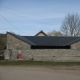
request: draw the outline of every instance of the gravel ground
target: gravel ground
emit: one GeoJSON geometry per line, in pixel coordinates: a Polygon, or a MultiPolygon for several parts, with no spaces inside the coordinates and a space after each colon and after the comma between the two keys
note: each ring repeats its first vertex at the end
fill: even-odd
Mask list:
{"type": "Polygon", "coordinates": [[[43,66],[45,67],[35,66],[0,66],[0,80],[80,80],[80,66],[76,67],[77,66],[67,67],[60,67],[62,66],[58,67],[60,66],[56,67],[57,66],[53,67],[47,67],[43,66]]]}

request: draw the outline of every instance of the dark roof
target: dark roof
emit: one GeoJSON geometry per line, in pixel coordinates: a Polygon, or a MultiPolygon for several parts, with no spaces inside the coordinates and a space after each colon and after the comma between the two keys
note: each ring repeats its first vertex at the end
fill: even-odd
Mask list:
{"type": "Polygon", "coordinates": [[[79,41],[80,41],[80,37],[63,37],[57,36],[59,37],[51,36],[44,36],[46,37],[42,36],[24,36],[25,38],[37,45],[51,46],[62,46],[71,45],[79,41]]]}
{"type": "Polygon", "coordinates": [[[48,46],[62,46],[71,45],[80,41],[80,37],[68,37],[60,36],[62,37],[58,36],[57,37],[55,36],[20,36],[13,33],[7,32],[7,34],[9,34],[24,42],[29,44],[30,45],[35,45],[48,46]]]}
{"type": "Polygon", "coordinates": [[[46,33],[41,30],[41,31],[36,34],[35,36],[37,36],[41,33],[45,35],[43,36],[48,36],[46,33]]]}
{"type": "Polygon", "coordinates": [[[7,34],[9,34],[13,36],[22,41],[31,45],[36,45],[34,43],[30,41],[26,38],[22,36],[14,34],[15,33],[7,32],[7,34]]]}

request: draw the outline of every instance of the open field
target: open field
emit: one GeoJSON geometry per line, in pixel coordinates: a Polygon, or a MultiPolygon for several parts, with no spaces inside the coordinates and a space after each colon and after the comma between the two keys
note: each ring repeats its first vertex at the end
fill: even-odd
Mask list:
{"type": "Polygon", "coordinates": [[[0,66],[0,80],[80,80],[80,69],[79,65],[77,70],[77,67],[74,66],[74,70],[72,66],[66,67],[61,66],[59,67],[60,66],[55,67],[57,66],[53,67],[39,66],[0,66]]]}

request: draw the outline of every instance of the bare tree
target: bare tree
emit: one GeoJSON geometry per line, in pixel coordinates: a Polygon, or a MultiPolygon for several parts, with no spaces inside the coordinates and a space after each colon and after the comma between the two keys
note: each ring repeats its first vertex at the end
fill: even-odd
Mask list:
{"type": "Polygon", "coordinates": [[[64,35],[65,36],[80,36],[80,18],[78,14],[70,14],[70,13],[66,16],[65,17],[61,26],[61,31],[64,35]]]}
{"type": "Polygon", "coordinates": [[[56,31],[54,30],[50,32],[48,32],[49,37],[50,36],[62,36],[62,33],[60,31],[56,31]]]}

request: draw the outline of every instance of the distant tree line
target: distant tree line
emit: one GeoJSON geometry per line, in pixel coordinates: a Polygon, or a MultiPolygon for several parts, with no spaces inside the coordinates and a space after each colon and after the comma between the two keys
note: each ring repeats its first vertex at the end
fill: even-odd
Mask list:
{"type": "Polygon", "coordinates": [[[54,31],[48,32],[49,37],[50,36],[80,36],[80,18],[78,13],[74,14],[69,14],[71,13],[67,14],[67,17],[66,15],[61,25],[60,30],[61,31],[52,30],[54,31]]]}

